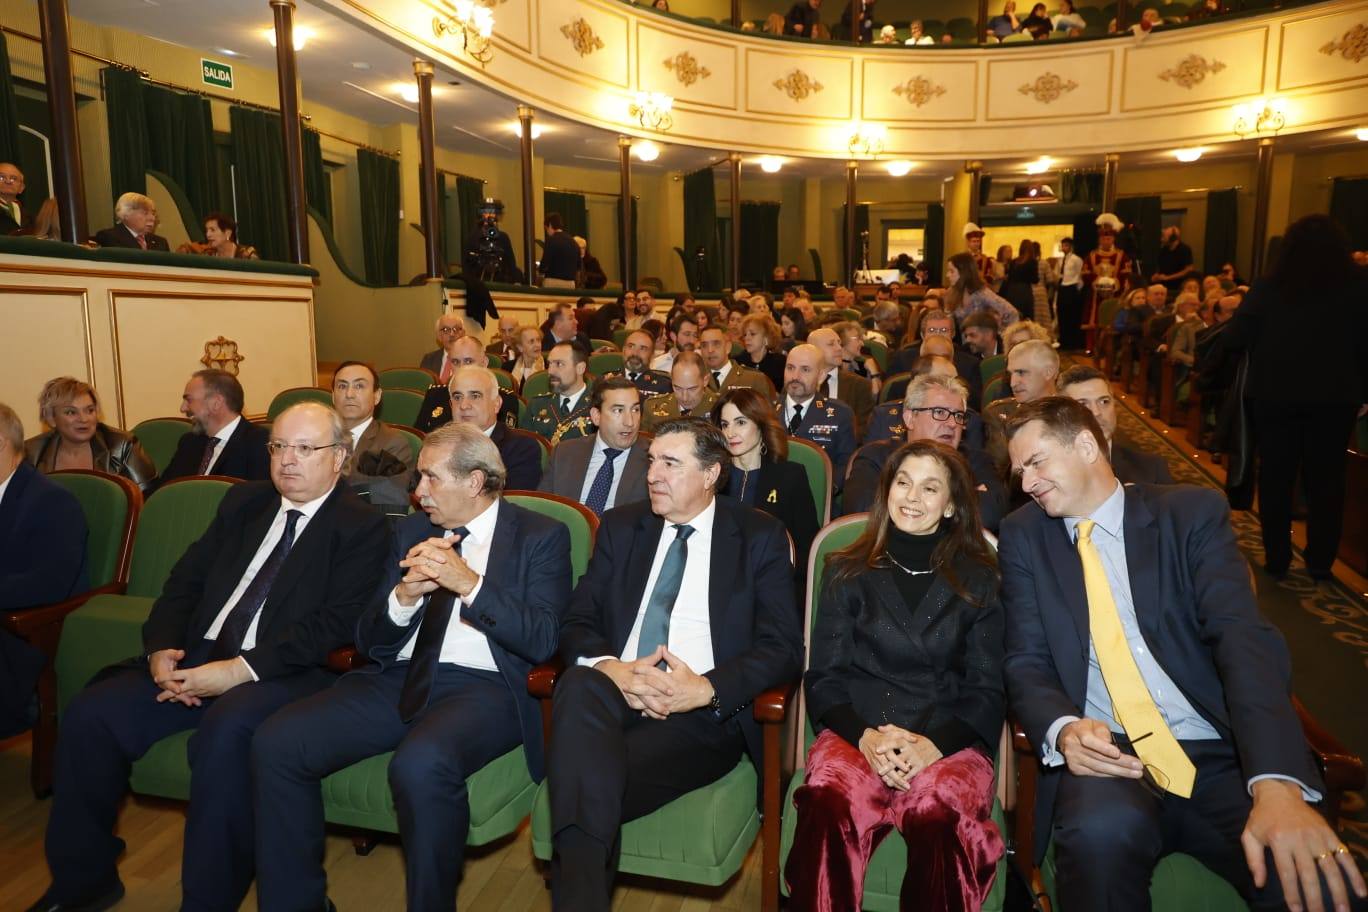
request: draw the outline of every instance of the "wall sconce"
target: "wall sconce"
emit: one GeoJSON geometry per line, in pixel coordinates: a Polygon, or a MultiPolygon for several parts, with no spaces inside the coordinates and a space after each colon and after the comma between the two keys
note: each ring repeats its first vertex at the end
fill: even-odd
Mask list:
{"type": "Polygon", "coordinates": [[[674,99],[668,95],[656,92],[637,92],[634,101],[628,106],[628,116],[636,120],[643,128],[659,132],[669,131],[673,124],[671,113],[674,99]]]}
{"type": "Polygon", "coordinates": [[[761,156],[755,161],[762,171],[769,174],[778,173],[782,168],[784,163],[782,158],[774,156],[761,156]]]}
{"type": "Polygon", "coordinates": [[[655,143],[649,140],[643,140],[632,144],[632,150],[640,162],[653,162],[659,158],[661,151],[660,147],[655,143]]]}
{"type": "Polygon", "coordinates": [[[1234,115],[1233,131],[1241,138],[1251,135],[1258,135],[1266,132],[1276,134],[1286,125],[1285,103],[1280,99],[1261,99],[1251,104],[1236,105],[1233,111],[1234,115]]]}
{"type": "Polygon", "coordinates": [[[448,34],[459,35],[463,49],[483,67],[493,58],[493,51],[491,39],[494,22],[492,9],[473,0],[455,0],[456,13],[448,18],[434,17],[433,32],[439,38],[448,34]]]}
{"type": "Polygon", "coordinates": [[[847,147],[852,156],[871,158],[877,157],[884,150],[887,133],[886,127],[880,124],[863,124],[857,123],[852,126],[848,136],[847,147]]]}

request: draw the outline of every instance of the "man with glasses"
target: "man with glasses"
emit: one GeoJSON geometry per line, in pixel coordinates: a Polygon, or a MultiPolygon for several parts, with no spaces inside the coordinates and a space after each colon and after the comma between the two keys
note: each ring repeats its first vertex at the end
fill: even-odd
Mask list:
{"type": "Polygon", "coordinates": [[[907,431],[905,439],[890,439],[868,444],[860,448],[853,457],[843,496],[844,513],[868,512],[879,489],[879,477],[890,455],[906,441],[922,439],[934,441],[958,450],[967,460],[977,483],[979,511],[983,527],[995,533],[1006,512],[1008,497],[1003,481],[986,453],[965,443],[963,433],[971,415],[967,407],[968,390],[961,379],[936,373],[927,373],[915,378],[909,386],[903,403],[902,422],[907,431]]]}
{"type": "Polygon", "coordinates": [[[7,235],[16,232],[26,224],[18,197],[25,190],[24,175],[17,166],[9,162],[0,162],[0,235],[7,235]]]}
{"type": "Polygon", "coordinates": [[[911,371],[917,360],[925,354],[940,354],[940,352],[924,352],[923,347],[927,340],[942,338],[951,343],[950,356],[954,362],[957,374],[963,379],[969,390],[969,406],[976,409],[980,407],[982,391],[980,360],[973,352],[963,350],[955,346],[955,319],[948,311],[933,309],[923,313],[919,326],[919,340],[891,354],[888,375],[911,371]]]}
{"type": "MultiPolygon", "coordinates": [[[[100,673],[63,712],[55,764],[54,795],[45,844],[54,883],[31,910],[107,909],[125,894],[115,863],[125,844],[113,832],[132,763],[168,735],[194,729],[187,751],[192,772],[184,842],[182,909],[238,908],[255,877],[250,751],[255,728],[283,705],[328,687],[335,680],[326,665],[329,652],[352,641],[358,619],[373,597],[390,545],[385,518],[339,482],[350,448],[351,439],[335,411],[315,402],[287,408],[275,421],[269,445],[271,481],[242,483],[227,491],[208,530],[176,562],[143,628],[143,654],[100,673]]],[[[151,897],[142,897],[133,907],[148,907],[151,897]]]]}
{"type": "Polygon", "coordinates": [[[455,312],[447,312],[438,317],[435,327],[435,335],[438,348],[424,355],[420,362],[420,367],[437,375],[439,384],[443,386],[449,381],[452,371],[459,362],[453,354],[456,343],[466,335],[463,316],[455,312]]]}

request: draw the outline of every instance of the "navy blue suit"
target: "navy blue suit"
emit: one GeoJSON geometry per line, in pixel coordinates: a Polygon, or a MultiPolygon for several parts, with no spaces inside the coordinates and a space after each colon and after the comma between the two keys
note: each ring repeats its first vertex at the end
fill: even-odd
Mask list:
{"type": "Polygon", "coordinates": [[[420,629],[428,598],[406,626],[392,622],[387,600],[405,571],[398,563],[417,543],[445,533],[424,514],[413,514],[400,522],[378,592],[357,625],[356,646],[371,663],[339,680],[334,687],[277,713],[256,735],[253,754],[258,826],[258,891],[262,912],[323,908],[326,889],[323,807],[319,783],[324,777],[362,759],[394,750],[388,773],[404,845],[408,909],[453,909],[471,815],[465,779],[493,760],[523,744],[530,775],[540,781],[545,764],[540,708],[526,688],[530,668],[555,654],[561,613],[570,595],[570,537],[564,524],[502,500],[490,545],[490,561],[473,603],[458,601],[460,621],[484,634],[498,672],[441,662],[428,704],[410,723],[402,721],[397,707],[409,666],[398,654],[420,629]]]}
{"type": "Polygon", "coordinates": [[[542,448],[531,432],[508,427],[500,422],[496,422],[491,433],[491,439],[498,448],[506,470],[505,490],[538,490],[542,475],[542,448]]]}
{"type": "Polygon", "coordinates": [[[76,497],[25,462],[19,463],[9,481],[0,504],[0,610],[6,611],[55,603],[87,590],[87,525],[83,511],[76,497]]]}
{"type": "MultiPolygon", "coordinates": [[[[211,474],[238,478],[249,481],[262,481],[270,478],[270,460],[267,448],[269,431],[243,418],[228,441],[219,443],[222,449],[211,470],[211,474]]],[[[189,430],[179,439],[176,451],[158,480],[159,485],[178,478],[196,476],[207,444],[207,435],[189,430]]]]}

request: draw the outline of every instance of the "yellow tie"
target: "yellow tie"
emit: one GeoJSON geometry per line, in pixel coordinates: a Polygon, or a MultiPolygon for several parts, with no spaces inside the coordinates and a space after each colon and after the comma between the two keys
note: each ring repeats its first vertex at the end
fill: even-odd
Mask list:
{"type": "Polygon", "coordinates": [[[1100,556],[1090,539],[1095,522],[1083,519],[1077,525],[1077,546],[1082,566],[1089,611],[1090,634],[1104,681],[1111,699],[1113,716],[1125,731],[1142,763],[1161,772],[1155,778],[1157,784],[1173,794],[1186,798],[1191,796],[1196,770],[1172,733],[1147,688],[1128,644],[1100,556]]]}

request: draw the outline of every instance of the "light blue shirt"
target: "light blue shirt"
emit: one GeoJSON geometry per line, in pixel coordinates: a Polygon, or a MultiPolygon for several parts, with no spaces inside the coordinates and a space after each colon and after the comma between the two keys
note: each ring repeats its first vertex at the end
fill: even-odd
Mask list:
{"type": "MultiPolygon", "coordinates": [[[[579,498],[580,503],[586,503],[594,481],[606,457],[606,445],[600,435],[596,433],[592,450],[579,498]]],[[[622,450],[614,460],[612,481],[608,492],[605,509],[615,506],[617,493],[630,450],[622,450]]]]}

